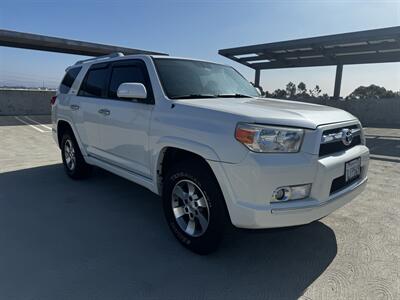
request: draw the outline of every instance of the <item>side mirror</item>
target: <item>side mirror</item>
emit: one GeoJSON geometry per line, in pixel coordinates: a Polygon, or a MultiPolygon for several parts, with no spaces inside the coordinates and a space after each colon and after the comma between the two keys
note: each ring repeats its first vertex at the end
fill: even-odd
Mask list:
{"type": "Polygon", "coordinates": [[[147,97],[147,93],[146,89],[144,85],[140,83],[131,83],[127,82],[129,83],[123,83],[119,86],[117,91],[117,95],[119,98],[134,99],[146,99],[147,97]]]}

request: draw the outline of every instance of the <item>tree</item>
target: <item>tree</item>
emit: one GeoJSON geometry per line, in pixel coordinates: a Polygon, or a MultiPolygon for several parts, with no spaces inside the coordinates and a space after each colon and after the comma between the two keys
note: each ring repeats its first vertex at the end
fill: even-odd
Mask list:
{"type": "MultiPolygon", "coordinates": [[[[307,98],[311,97],[316,98],[323,100],[327,100],[331,99],[326,93],[322,94],[322,91],[319,85],[315,85],[314,89],[309,89],[307,93],[306,83],[301,82],[296,86],[294,82],[289,82],[284,89],[277,89],[271,93],[265,90],[264,97],[281,98],[288,98],[292,99],[301,98],[307,98]]],[[[372,84],[368,86],[361,86],[357,88],[348,96],[344,99],[371,99],[393,98],[400,97],[400,91],[387,90],[383,87],[372,84]]]]}
{"type": "Polygon", "coordinates": [[[287,92],[285,90],[281,89],[279,89],[275,90],[272,94],[272,97],[275,98],[287,98],[287,92]]]}
{"type": "Polygon", "coordinates": [[[289,97],[290,98],[294,98],[296,94],[296,86],[293,82],[289,82],[286,86],[286,93],[289,97]]]}
{"type": "Polygon", "coordinates": [[[273,93],[269,93],[268,91],[265,91],[263,97],[268,98],[269,98],[273,97],[273,93]]]}
{"type": "Polygon", "coordinates": [[[310,96],[307,92],[306,84],[304,82],[300,82],[297,87],[297,92],[298,90],[297,96],[302,97],[300,98],[305,98],[310,96]]]}
{"type": "Polygon", "coordinates": [[[302,94],[306,92],[306,84],[304,82],[300,82],[297,87],[299,93],[302,94]]]}
{"type": "Polygon", "coordinates": [[[348,99],[366,99],[371,98],[375,99],[388,98],[393,98],[399,95],[397,93],[390,90],[387,90],[383,87],[378,86],[373,84],[370,85],[366,87],[365,86],[361,86],[355,89],[347,98],[348,99]]]}
{"type": "Polygon", "coordinates": [[[320,85],[316,85],[314,88],[314,89],[311,90],[310,88],[309,93],[312,98],[313,97],[319,97],[321,92],[322,92],[322,91],[319,86],[320,85]]]}
{"type": "Polygon", "coordinates": [[[325,100],[329,100],[330,98],[328,94],[326,93],[323,94],[323,95],[319,97],[320,99],[325,100]]]}

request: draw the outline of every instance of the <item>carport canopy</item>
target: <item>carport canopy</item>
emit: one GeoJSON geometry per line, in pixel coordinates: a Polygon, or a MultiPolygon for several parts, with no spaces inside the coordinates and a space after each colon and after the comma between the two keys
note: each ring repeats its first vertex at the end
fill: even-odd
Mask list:
{"type": "Polygon", "coordinates": [[[336,66],[336,73],[334,89],[334,97],[339,99],[343,67],[345,65],[393,62],[400,62],[400,26],[370,30],[300,39],[253,45],[219,50],[219,54],[237,62],[247,66],[255,70],[255,78],[254,83],[258,88],[260,84],[260,71],[268,69],[294,68],[305,67],[328,66],[336,66]]]}
{"type": "Polygon", "coordinates": [[[102,56],[120,52],[126,55],[133,54],[168,55],[163,53],[145,50],[124,47],[76,40],[48,36],[0,29],[0,46],[37,50],[53,52],[64,53],[88,56],[102,56]]]}

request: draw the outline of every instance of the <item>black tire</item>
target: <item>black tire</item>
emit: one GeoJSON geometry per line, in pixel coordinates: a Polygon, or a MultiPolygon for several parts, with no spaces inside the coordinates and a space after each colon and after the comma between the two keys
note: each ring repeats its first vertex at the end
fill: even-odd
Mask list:
{"type": "Polygon", "coordinates": [[[171,168],[167,173],[164,179],[163,186],[163,203],[164,213],[168,224],[172,232],[181,244],[190,250],[198,254],[205,255],[214,252],[218,247],[222,239],[224,229],[226,228],[228,218],[227,211],[222,193],[214,176],[206,165],[200,162],[195,162],[191,161],[183,162],[171,168]],[[206,200],[207,208],[203,207],[205,202],[200,206],[192,202],[197,202],[192,199],[187,201],[187,205],[180,206],[179,209],[191,209],[193,222],[196,224],[196,230],[203,231],[203,227],[207,228],[200,234],[195,232],[191,235],[183,230],[182,223],[186,225],[186,220],[190,221],[190,212],[186,213],[179,218],[175,217],[173,206],[181,202],[181,198],[172,193],[177,185],[191,184],[200,190],[197,194],[192,197],[199,200],[198,194],[204,195],[206,200]],[[207,216],[208,222],[208,226],[201,226],[200,221],[200,215],[207,216]],[[192,207],[188,208],[191,201],[192,207]]]}
{"type": "Polygon", "coordinates": [[[70,178],[75,179],[82,179],[88,177],[91,171],[92,167],[86,163],[83,157],[76,140],[73,134],[69,130],[63,134],[61,141],[61,151],[62,159],[65,171],[70,178]],[[66,149],[67,147],[72,148],[74,153],[74,165],[70,164],[71,156],[67,157],[66,149]]]}

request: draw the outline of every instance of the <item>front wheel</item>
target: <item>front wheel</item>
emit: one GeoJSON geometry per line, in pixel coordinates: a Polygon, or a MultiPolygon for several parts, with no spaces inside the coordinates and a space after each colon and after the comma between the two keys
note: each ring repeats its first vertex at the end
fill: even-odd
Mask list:
{"type": "Polygon", "coordinates": [[[226,223],[226,210],[223,197],[217,182],[213,175],[203,164],[192,164],[188,168],[189,163],[181,163],[170,170],[164,180],[163,193],[163,201],[164,211],[168,224],[174,235],[185,247],[198,254],[208,254],[216,250],[221,240],[224,227],[226,223]]]}

